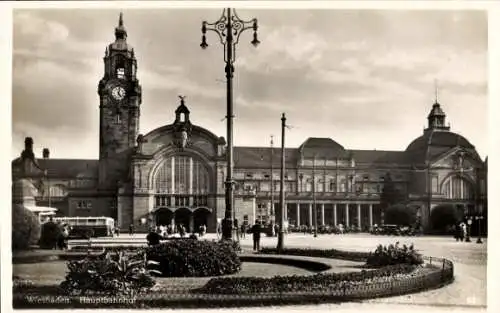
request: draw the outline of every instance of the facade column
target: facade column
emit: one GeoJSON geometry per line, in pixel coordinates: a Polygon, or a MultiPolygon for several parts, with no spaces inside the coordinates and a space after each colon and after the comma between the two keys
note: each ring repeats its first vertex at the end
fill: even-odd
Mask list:
{"type": "Polygon", "coordinates": [[[191,194],[193,193],[193,159],[191,158],[189,158],[189,184],[188,193],[191,194]]]}
{"type": "Polygon", "coordinates": [[[300,223],[300,203],[296,203],[296,222],[297,226],[298,226],[302,225],[300,223]]]}
{"type": "Polygon", "coordinates": [[[193,233],[194,229],[194,215],[192,212],[189,217],[189,233],[193,233]]]}
{"type": "Polygon", "coordinates": [[[337,216],[337,205],[335,202],[333,205],[333,210],[334,226],[337,226],[338,225],[337,216]]]}
{"type": "Polygon", "coordinates": [[[362,223],[361,218],[361,204],[358,203],[357,206],[357,218],[358,222],[356,223],[359,225],[357,225],[360,230],[361,228],[362,223]]]}
{"type": "Polygon", "coordinates": [[[175,193],[175,159],[173,156],[171,159],[171,189],[170,193],[172,194],[175,193]]]}
{"type": "Polygon", "coordinates": [[[321,225],[324,226],[325,224],[325,212],[324,203],[322,203],[320,204],[321,212],[321,225]]]}
{"type": "MultiPolygon", "coordinates": [[[[175,196],[172,195],[175,194],[175,157],[171,157],[171,183],[170,194],[172,194],[170,201],[172,207],[175,206],[176,206],[175,200],[175,196]]],[[[172,222],[173,226],[175,223],[176,222],[172,222]]]]}
{"type": "Polygon", "coordinates": [[[313,223],[313,216],[312,203],[309,203],[309,227],[312,227],[313,223]]]}
{"type": "Polygon", "coordinates": [[[373,227],[373,204],[369,204],[369,224],[370,228],[373,227]]]}
{"type": "Polygon", "coordinates": [[[346,225],[344,226],[349,226],[349,205],[347,202],[345,205],[345,221],[346,225]]]}

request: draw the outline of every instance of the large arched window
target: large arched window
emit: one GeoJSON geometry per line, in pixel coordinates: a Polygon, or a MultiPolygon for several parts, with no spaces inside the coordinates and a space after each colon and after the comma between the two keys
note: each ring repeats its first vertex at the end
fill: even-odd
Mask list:
{"type": "Polygon", "coordinates": [[[463,199],[474,200],[474,189],[472,184],[468,181],[458,176],[452,176],[445,181],[442,187],[442,192],[447,199],[463,199]]]}
{"type": "Polygon", "coordinates": [[[174,156],[166,159],[156,173],[155,180],[155,190],[157,193],[170,194],[193,194],[204,195],[209,193],[210,187],[209,175],[207,167],[200,160],[187,156],[174,156]]]}

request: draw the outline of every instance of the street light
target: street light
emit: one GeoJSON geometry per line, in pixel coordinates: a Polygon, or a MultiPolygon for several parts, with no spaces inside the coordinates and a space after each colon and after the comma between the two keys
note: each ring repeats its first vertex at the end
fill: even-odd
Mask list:
{"type": "Polygon", "coordinates": [[[204,21],[202,23],[202,41],[200,45],[202,49],[206,49],[208,46],[206,39],[206,31],[213,31],[219,35],[220,41],[224,48],[224,53],[225,69],[227,84],[227,135],[228,141],[227,154],[227,175],[225,183],[225,203],[226,207],[224,220],[222,222],[222,239],[231,239],[232,237],[233,194],[234,185],[233,176],[233,96],[232,91],[233,89],[232,82],[234,71],[234,65],[236,54],[236,46],[242,32],[249,29],[253,29],[254,33],[251,43],[256,47],[260,42],[257,37],[257,31],[258,27],[256,18],[249,21],[243,21],[237,15],[234,9],[228,8],[223,11],[221,18],[215,22],[211,23],[204,21]]]}
{"type": "Polygon", "coordinates": [[[314,225],[314,237],[317,237],[318,232],[317,217],[317,213],[316,194],[316,185],[315,172],[316,168],[315,167],[316,155],[314,155],[313,158],[312,177],[312,187],[313,205],[314,225]]]}
{"type": "Polygon", "coordinates": [[[284,183],[285,161],[285,135],[286,119],[285,114],[283,112],[281,120],[282,121],[281,126],[282,135],[281,138],[281,158],[280,181],[280,199],[279,222],[279,227],[278,240],[277,249],[278,253],[282,253],[284,246],[284,222],[286,206],[285,201],[285,187],[284,183]]]}

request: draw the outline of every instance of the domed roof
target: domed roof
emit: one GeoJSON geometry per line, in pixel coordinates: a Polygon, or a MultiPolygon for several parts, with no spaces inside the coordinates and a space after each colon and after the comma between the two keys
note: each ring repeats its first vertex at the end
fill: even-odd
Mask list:
{"type": "Polygon", "coordinates": [[[335,141],[330,138],[320,138],[310,137],[298,148],[304,158],[310,158],[314,157],[322,159],[323,158],[342,157],[346,157],[348,154],[344,147],[335,141]]]}
{"type": "Polygon", "coordinates": [[[463,136],[450,131],[435,130],[431,130],[424,131],[423,135],[413,140],[408,146],[405,151],[409,154],[409,159],[414,163],[425,163],[425,161],[445,152],[455,147],[460,147],[466,149],[475,150],[475,147],[463,136]]]}

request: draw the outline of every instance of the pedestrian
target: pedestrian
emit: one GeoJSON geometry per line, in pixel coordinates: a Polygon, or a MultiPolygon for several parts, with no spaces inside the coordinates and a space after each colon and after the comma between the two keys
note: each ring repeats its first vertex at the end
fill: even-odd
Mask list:
{"type": "Polygon", "coordinates": [[[260,243],[261,231],[262,229],[259,221],[257,219],[252,227],[253,241],[253,250],[257,252],[260,250],[260,243]]]}
{"type": "Polygon", "coordinates": [[[130,236],[134,235],[134,229],[135,231],[134,226],[135,225],[131,224],[129,226],[129,235],[132,235],[130,236]]]}
{"type": "Polygon", "coordinates": [[[461,241],[464,241],[462,240],[467,239],[467,225],[464,223],[463,222],[461,226],[462,228],[462,236],[461,241]]]}
{"type": "Polygon", "coordinates": [[[244,238],[242,239],[246,238],[246,225],[244,222],[241,226],[241,238],[244,238]]]}
{"type": "Polygon", "coordinates": [[[216,232],[217,234],[217,238],[219,239],[221,235],[222,230],[220,222],[219,224],[217,224],[216,232]]]}
{"type": "Polygon", "coordinates": [[[454,229],[454,237],[458,243],[459,239],[460,241],[461,235],[461,227],[459,223],[456,223],[454,229]]]}

